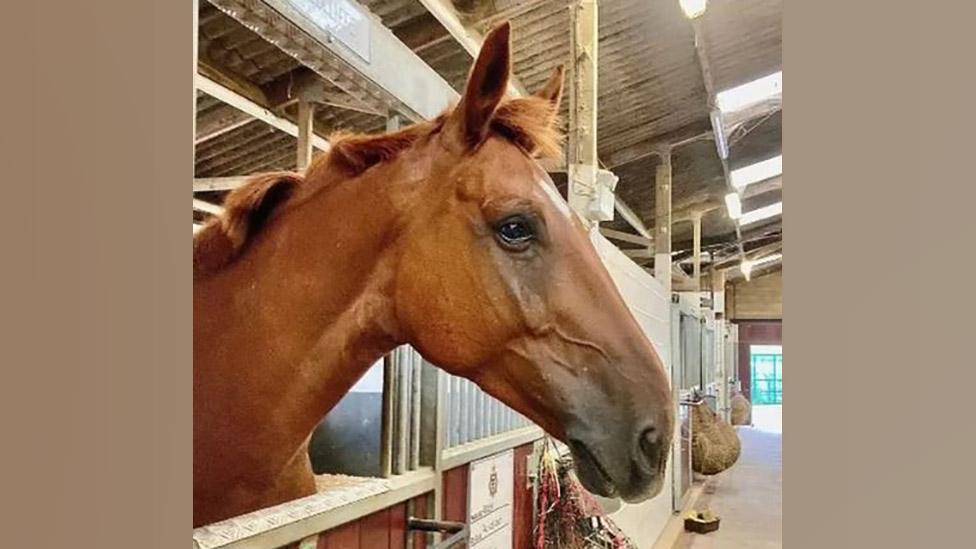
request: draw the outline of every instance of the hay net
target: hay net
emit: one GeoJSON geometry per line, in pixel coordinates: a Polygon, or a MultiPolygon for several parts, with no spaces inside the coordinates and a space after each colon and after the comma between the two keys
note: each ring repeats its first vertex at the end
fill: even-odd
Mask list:
{"type": "Polygon", "coordinates": [[[533,543],[534,549],[637,549],[636,545],[629,539],[603,511],[591,494],[582,487],[573,471],[571,457],[561,457],[552,440],[547,437],[543,440],[538,465],[538,487],[536,499],[537,515],[535,525],[533,543]]]}
{"type": "Polygon", "coordinates": [[[695,393],[694,398],[701,404],[692,408],[692,469],[696,472],[707,475],[713,475],[721,472],[729,468],[738,460],[741,450],[741,444],[736,429],[722,418],[700,398],[700,394],[695,393]]]}

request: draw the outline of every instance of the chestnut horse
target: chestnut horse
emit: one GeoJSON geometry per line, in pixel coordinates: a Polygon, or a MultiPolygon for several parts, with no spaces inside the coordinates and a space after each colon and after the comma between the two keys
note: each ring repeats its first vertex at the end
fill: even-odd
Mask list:
{"type": "Polygon", "coordinates": [[[194,238],[194,523],[195,527],[315,493],[315,485],[306,446],[313,428],[375,361],[401,344],[411,344],[429,362],[472,381],[570,446],[581,481],[591,492],[636,503],[659,493],[673,432],[672,392],[662,362],[623,301],[583,227],[534,158],[560,151],[556,121],[563,80],[560,67],[542,90],[533,96],[503,100],[510,73],[509,25],[498,25],[486,38],[457,107],[435,119],[387,135],[334,137],[330,151],[317,157],[303,175],[287,173],[259,175],[226,197],[224,214],[208,223],[194,238]]]}

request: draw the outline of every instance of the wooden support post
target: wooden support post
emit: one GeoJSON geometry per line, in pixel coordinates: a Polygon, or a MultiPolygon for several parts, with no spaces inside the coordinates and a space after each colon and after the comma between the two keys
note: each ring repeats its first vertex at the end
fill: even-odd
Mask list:
{"type": "Polygon", "coordinates": [[[715,312],[723,314],[723,319],[725,316],[725,302],[724,295],[726,276],[726,270],[714,269],[711,270],[712,303],[712,307],[715,312]]]}
{"type": "Polygon", "coordinates": [[[701,290],[701,227],[702,213],[696,212],[692,215],[693,229],[693,282],[696,293],[700,294],[701,290]]]}
{"type": "MultiPolygon", "coordinates": [[[[198,52],[199,48],[198,44],[199,24],[199,0],[193,0],[192,3],[193,14],[192,18],[193,32],[192,42],[193,56],[193,75],[197,74],[198,52]]],[[[197,90],[194,85],[192,92],[193,109],[192,113],[193,117],[193,124],[192,129],[194,137],[194,143],[191,156],[193,163],[195,166],[196,138],[197,98],[197,90]]]]}
{"type": "Polygon", "coordinates": [[[569,93],[569,125],[567,170],[569,183],[568,200],[570,205],[584,220],[588,220],[587,211],[596,191],[596,176],[598,167],[597,148],[597,92],[598,7],[596,0],[578,0],[570,6],[570,34],[572,53],[569,93]]]}
{"type": "Polygon", "coordinates": [[[669,296],[671,290],[672,265],[671,258],[672,245],[671,240],[671,198],[672,194],[671,187],[672,172],[670,148],[664,148],[658,151],[660,162],[656,168],[655,181],[655,219],[654,236],[655,254],[654,269],[655,277],[660,281],[669,296]]]}
{"type": "Polygon", "coordinates": [[[302,172],[307,168],[311,161],[313,148],[312,143],[312,138],[314,135],[314,104],[303,99],[298,102],[298,130],[297,161],[297,171],[302,172]]]}

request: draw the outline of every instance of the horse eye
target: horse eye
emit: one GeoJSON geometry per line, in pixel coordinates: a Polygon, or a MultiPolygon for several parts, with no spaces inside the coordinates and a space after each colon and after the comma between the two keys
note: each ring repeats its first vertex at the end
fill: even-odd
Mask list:
{"type": "Polygon", "coordinates": [[[504,219],[496,228],[496,233],[501,243],[505,246],[512,249],[519,250],[526,248],[535,235],[532,225],[528,220],[520,216],[504,219]]]}

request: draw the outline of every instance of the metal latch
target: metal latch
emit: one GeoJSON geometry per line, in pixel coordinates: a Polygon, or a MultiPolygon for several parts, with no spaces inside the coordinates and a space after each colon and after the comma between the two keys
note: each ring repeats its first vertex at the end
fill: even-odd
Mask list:
{"type": "Polygon", "coordinates": [[[409,517],[407,521],[407,530],[412,531],[433,532],[438,533],[453,534],[433,546],[433,549],[448,549],[468,540],[469,529],[467,523],[426,519],[409,517]]]}

